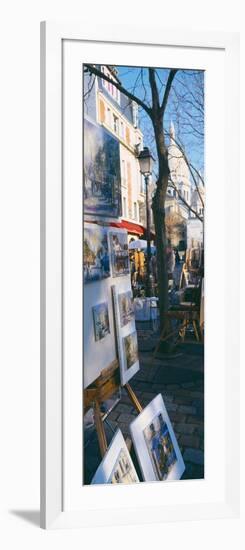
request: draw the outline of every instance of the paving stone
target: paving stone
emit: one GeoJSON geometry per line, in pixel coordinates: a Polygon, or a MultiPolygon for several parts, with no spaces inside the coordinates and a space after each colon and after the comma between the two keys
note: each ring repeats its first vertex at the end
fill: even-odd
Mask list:
{"type": "Polygon", "coordinates": [[[164,393],[162,393],[163,400],[167,402],[172,402],[174,398],[174,396],[170,394],[164,393]]]}
{"type": "Polygon", "coordinates": [[[184,447],[190,447],[194,449],[199,449],[200,444],[200,440],[198,436],[194,435],[186,434],[181,434],[180,437],[180,444],[184,447]]]}
{"type": "Polygon", "coordinates": [[[191,415],[187,417],[187,422],[190,423],[194,423],[198,426],[202,426],[203,428],[204,421],[203,417],[201,417],[197,415],[193,416],[194,415],[191,415]]]}
{"type": "Polygon", "coordinates": [[[186,398],[191,398],[193,400],[194,397],[193,396],[194,392],[190,389],[185,389],[181,388],[179,389],[174,391],[174,393],[175,397],[186,398]]]}
{"type": "Polygon", "coordinates": [[[203,479],[204,477],[204,469],[202,465],[195,465],[191,463],[187,462],[185,462],[185,470],[181,479],[185,480],[188,479],[194,479],[192,480],[199,479],[203,479]]]}
{"type": "Polygon", "coordinates": [[[195,433],[203,438],[204,436],[204,426],[202,425],[196,425],[195,428],[195,433]]]}
{"type": "Polygon", "coordinates": [[[204,463],[204,454],[202,450],[200,450],[192,448],[185,449],[183,457],[184,461],[188,461],[194,463],[194,464],[203,465],[204,463]]]}
{"type": "Polygon", "coordinates": [[[199,391],[192,391],[191,394],[194,399],[198,399],[202,400],[204,399],[204,395],[203,392],[199,391]]]}
{"type": "Polygon", "coordinates": [[[131,409],[132,405],[131,403],[127,404],[126,403],[122,403],[120,402],[115,408],[115,412],[122,413],[127,413],[127,412],[129,413],[131,409]]]}
{"type": "Polygon", "coordinates": [[[192,405],[193,401],[194,400],[190,397],[180,397],[176,396],[178,397],[174,397],[174,403],[175,403],[179,405],[192,405]]]}
{"type": "Polygon", "coordinates": [[[114,421],[118,419],[120,412],[115,410],[113,410],[108,416],[109,421],[114,421]]]}
{"type": "Polygon", "coordinates": [[[183,383],[180,385],[184,388],[191,388],[195,387],[195,382],[185,382],[187,383],[183,383]]]}
{"type": "Polygon", "coordinates": [[[197,400],[198,399],[194,400],[192,404],[196,409],[197,413],[199,416],[203,416],[204,414],[204,402],[201,400],[199,399],[197,400]]]}
{"type": "Polygon", "coordinates": [[[171,411],[172,411],[172,412],[177,410],[177,405],[169,402],[170,403],[166,402],[166,408],[168,412],[171,411]]]}
{"type": "Polygon", "coordinates": [[[171,411],[169,412],[170,420],[172,421],[181,423],[185,423],[186,419],[186,415],[183,414],[178,412],[179,411],[171,411]]]}
{"type": "Polygon", "coordinates": [[[121,423],[126,424],[130,424],[132,421],[134,419],[132,414],[122,413],[118,418],[118,422],[121,423]]]}
{"type": "Polygon", "coordinates": [[[180,405],[179,407],[178,405],[178,411],[181,412],[192,415],[195,415],[196,414],[196,410],[195,407],[191,406],[184,405],[180,405]]]}
{"type": "Polygon", "coordinates": [[[177,384],[168,384],[167,387],[167,389],[171,391],[172,390],[179,389],[180,386],[177,384]]]}
{"type": "Polygon", "coordinates": [[[180,423],[176,423],[175,426],[176,431],[181,433],[182,434],[186,434],[191,435],[193,434],[195,430],[195,426],[194,424],[180,423]]]}

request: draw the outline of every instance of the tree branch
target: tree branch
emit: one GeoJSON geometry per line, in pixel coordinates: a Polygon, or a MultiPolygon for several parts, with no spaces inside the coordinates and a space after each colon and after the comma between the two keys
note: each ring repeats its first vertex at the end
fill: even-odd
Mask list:
{"type": "Polygon", "coordinates": [[[178,69],[171,69],[169,73],[167,82],[166,86],[162,103],[161,108],[161,113],[163,117],[166,108],[170,91],[173,79],[174,79],[176,72],[177,74],[178,69]]]}
{"type": "Polygon", "coordinates": [[[98,77],[108,82],[113,84],[119,91],[133,101],[134,101],[145,110],[150,117],[151,117],[151,112],[152,112],[151,108],[146,105],[142,100],[129,91],[116,81],[115,81],[106,75],[96,67],[93,65],[88,64],[84,64],[84,65],[88,70],[89,71],[94,74],[98,77]]]}
{"type": "Polygon", "coordinates": [[[154,68],[150,68],[148,69],[149,73],[149,81],[151,89],[152,99],[152,110],[155,114],[158,111],[160,106],[159,101],[159,95],[156,82],[155,74],[155,70],[154,68]]]}

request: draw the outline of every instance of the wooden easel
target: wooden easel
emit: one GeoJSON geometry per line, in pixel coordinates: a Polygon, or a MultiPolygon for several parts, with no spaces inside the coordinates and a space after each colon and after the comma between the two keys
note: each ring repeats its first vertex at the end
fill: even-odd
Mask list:
{"type": "MultiPolygon", "coordinates": [[[[105,401],[110,398],[121,388],[119,366],[118,360],[114,360],[107,368],[103,370],[98,378],[89,387],[84,390],[84,411],[85,411],[92,407],[94,411],[95,426],[97,432],[100,451],[102,457],[104,456],[108,447],[106,437],[104,425],[101,410],[101,404],[105,401]]],[[[130,385],[128,383],[124,386],[130,398],[133,405],[139,414],[143,409],[138,399],[130,385]]]]}

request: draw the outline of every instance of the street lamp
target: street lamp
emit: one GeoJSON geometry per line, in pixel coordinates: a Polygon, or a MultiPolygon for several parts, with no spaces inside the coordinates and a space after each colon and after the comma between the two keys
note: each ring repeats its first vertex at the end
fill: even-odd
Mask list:
{"type": "Polygon", "coordinates": [[[148,147],[144,147],[140,153],[138,157],[140,168],[140,173],[144,176],[145,180],[146,196],[146,221],[147,243],[147,273],[146,292],[146,296],[151,296],[152,292],[151,279],[151,271],[150,267],[151,259],[151,247],[150,243],[151,239],[150,232],[150,217],[149,196],[148,189],[149,177],[152,173],[154,159],[148,147]]]}

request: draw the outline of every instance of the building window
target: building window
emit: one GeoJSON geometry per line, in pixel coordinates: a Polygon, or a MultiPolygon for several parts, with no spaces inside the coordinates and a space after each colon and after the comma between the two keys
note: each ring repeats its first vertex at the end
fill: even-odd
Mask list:
{"type": "Polygon", "coordinates": [[[116,81],[116,80],[113,76],[111,71],[105,66],[101,66],[101,70],[105,75],[111,79],[111,83],[106,80],[102,79],[102,84],[103,86],[114,99],[116,102],[120,104],[120,93],[118,89],[113,85],[113,80],[116,81]]]}
{"type": "Polygon", "coordinates": [[[137,212],[137,204],[138,203],[134,202],[134,219],[137,220],[138,219],[137,212]]]}
{"type": "Polygon", "coordinates": [[[122,167],[122,184],[126,186],[126,167],[125,160],[122,160],[121,169],[122,167]]]}
{"type": "Polygon", "coordinates": [[[125,129],[123,121],[121,121],[120,124],[120,136],[123,138],[121,139],[125,139],[125,129]]]}
{"type": "Polygon", "coordinates": [[[118,117],[113,114],[113,126],[114,132],[118,134],[119,130],[119,121],[118,117]]]}
{"type": "Polygon", "coordinates": [[[107,114],[106,121],[109,127],[110,126],[111,128],[112,124],[112,113],[110,108],[107,108],[107,114]]]}
{"type": "Polygon", "coordinates": [[[123,197],[123,216],[126,217],[127,217],[127,202],[126,197],[123,197]]]}

